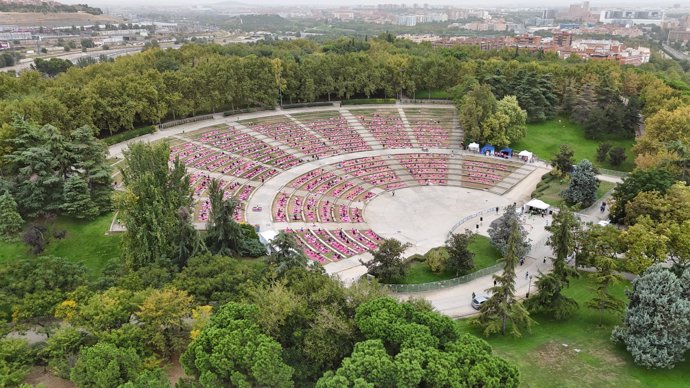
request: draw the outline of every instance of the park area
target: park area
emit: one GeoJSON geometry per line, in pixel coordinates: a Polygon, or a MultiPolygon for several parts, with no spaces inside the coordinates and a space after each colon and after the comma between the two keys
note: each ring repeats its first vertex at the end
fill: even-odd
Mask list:
{"type": "MultiPolygon", "coordinates": [[[[414,255],[408,259],[408,270],[405,277],[394,282],[398,284],[418,284],[427,283],[451,279],[495,265],[500,258],[500,252],[492,245],[489,238],[481,235],[476,235],[468,247],[470,251],[474,253],[474,266],[473,271],[457,274],[451,271],[442,271],[437,273],[433,272],[425,260],[425,256],[419,255],[414,255]]],[[[433,248],[436,249],[445,249],[443,248],[433,248]]]]}
{"type": "Polygon", "coordinates": [[[568,144],[573,150],[576,163],[584,159],[591,161],[596,167],[627,172],[632,170],[634,166],[634,158],[631,149],[635,140],[631,139],[594,140],[585,138],[585,133],[583,128],[567,119],[560,118],[540,123],[528,124],[526,137],[511,146],[515,151],[528,150],[532,152],[541,159],[548,161],[557,153],[561,144],[568,144]],[[620,146],[625,149],[627,157],[620,166],[613,166],[608,160],[602,163],[597,161],[597,147],[604,142],[610,143],[614,147],[620,146]]]}
{"type": "MultiPolygon", "coordinates": [[[[592,298],[592,290],[595,286],[592,274],[583,273],[581,277],[573,280],[564,294],[577,300],[580,306],[578,311],[569,319],[560,322],[543,315],[533,315],[538,324],[532,327],[532,333],[526,333],[520,338],[496,335],[484,339],[488,341],[495,353],[517,364],[521,373],[522,387],[623,387],[627,388],[648,387],[680,388],[687,387],[690,380],[690,359],[672,369],[648,369],[634,364],[632,358],[622,345],[617,345],[610,341],[611,332],[614,326],[620,322],[620,317],[606,314],[603,320],[603,326],[599,326],[600,313],[585,306],[586,302],[592,298]]],[[[623,298],[631,283],[625,282],[612,287],[613,295],[623,298]]],[[[473,334],[482,337],[481,331],[470,325],[470,319],[460,320],[462,326],[473,334]]]]}

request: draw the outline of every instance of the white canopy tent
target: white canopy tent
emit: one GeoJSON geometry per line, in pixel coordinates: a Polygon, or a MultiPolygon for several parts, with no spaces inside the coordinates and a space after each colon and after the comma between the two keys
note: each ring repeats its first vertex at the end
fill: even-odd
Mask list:
{"type": "Polygon", "coordinates": [[[533,153],[526,150],[522,150],[518,155],[522,160],[530,162],[533,158],[533,153]]]}
{"type": "Polygon", "coordinates": [[[550,205],[538,199],[533,199],[524,205],[529,209],[536,209],[541,211],[545,211],[549,209],[550,205]]]}
{"type": "Polygon", "coordinates": [[[480,150],[480,145],[477,143],[473,143],[475,142],[471,143],[470,143],[468,147],[468,150],[472,152],[479,152],[480,150]]]}

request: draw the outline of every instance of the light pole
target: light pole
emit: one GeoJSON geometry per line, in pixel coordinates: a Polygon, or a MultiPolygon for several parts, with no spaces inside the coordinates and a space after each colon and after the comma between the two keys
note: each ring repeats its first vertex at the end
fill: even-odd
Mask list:
{"type": "Polygon", "coordinates": [[[532,275],[529,276],[528,291],[526,295],[526,298],[529,298],[530,290],[531,292],[531,287],[532,275]]]}

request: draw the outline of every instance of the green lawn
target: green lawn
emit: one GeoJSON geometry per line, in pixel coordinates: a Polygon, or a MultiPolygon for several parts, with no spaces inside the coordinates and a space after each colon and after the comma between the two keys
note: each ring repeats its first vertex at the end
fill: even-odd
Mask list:
{"type": "MultiPolygon", "coordinates": [[[[121,239],[120,235],[105,235],[113,218],[113,214],[108,214],[91,221],[84,221],[65,218],[58,218],[51,230],[59,230],[63,229],[67,231],[66,237],[62,240],[52,239],[44,252],[45,255],[53,255],[63,257],[71,261],[84,263],[94,277],[100,274],[108,260],[120,256],[120,245],[121,239]]],[[[14,243],[0,242],[0,263],[13,260],[30,254],[26,245],[20,242],[14,243]]]]}
{"type": "Polygon", "coordinates": [[[516,151],[528,150],[535,153],[542,160],[551,160],[558,151],[561,144],[569,144],[575,152],[576,163],[583,159],[587,159],[598,167],[614,170],[625,171],[631,171],[634,166],[634,157],[631,151],[634,140],[606,140],[614,146],[623,146],[626,150],[627,159],[621,166],[615,167],[608,162],[602,163],[596,161],[596,152],[598,145],[604,141],[585,139],[584,131],[580,126],[565,119],[556,119],[542,123],[529,124],[527,128],[527,136],[519,142],[511,146],[516,151]]]}
{"type": "MultiPolygon", "coordinates": [[[[559,322],[545,316],[533,316],[539,324],[533,327],[531,334],[525,333],[522,338],[495,336],[486,339],[491,345],[496,353],[516,363],[520,370],[523,387],[621,387],[627,388],[648,387],[687,387],[690,380],[690,360],[678,365],[673,370],[649,370],[635,365],[624,347],[614,344],[609,339],[612,328],[622,320],[609,314],[605,316],[603,328],[598,326],[599,313],[583,306],[592,296],[593,281],[590,274],[574,280],[565,292],[568,296],[573,297],[580,303],[580,308],[576,314],[567,321],[559,322]]],[[[461,325],[474,334],[480,336],[482,332],[469,325],[469,320],[461,320],[461,325]]],[[[619,284],[614,289],[615,294],[624,299],[624,288],[630,284],[619,284]]]]}
{"type": "MultiPolygon", "coordinates": [[[[407,275],[404,278],[394,282],[397,284],[419,284],[450,279],[457,277],[454,272],[445,271],[440,273],[435,273],[431,271],[428,265],[424,262],[415,260],[410,262],[407,275]]],[[[489,238],[484,236],[478,235],[470,245],[469,249],[475,253],[474,260],[475,266],[472,272],[489,267],[495,264],[501,257],[500,253],[496,248],[492,246],[489,238]]]]}
{"type": "MultiPolygon", "coordinates": [[[[560,179],[554,178],[546,178],[540,182],[535,190],[536,193],[534,197],[539,199],[553,206],[560,206],[563,200],[560,194],[563,190],[567,189],[568,185],[566,182],[561,183],[560,179]]],[[[611,182],[601,181],[598,189],[597,190],[597,199],[601,199],[605,194],[614,188],[616,184],[611,182]]]]}

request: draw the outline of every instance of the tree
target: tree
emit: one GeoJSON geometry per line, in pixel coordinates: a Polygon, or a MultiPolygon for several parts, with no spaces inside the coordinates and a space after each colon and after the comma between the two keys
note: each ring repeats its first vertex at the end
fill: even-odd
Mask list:
{"type": "Polygon", "coordinates": [[[520,258],[523,239],[520,227],[516,220],[512,220],[510,234],[504,255],[504,266],[502,275],[493,275],[496,286],[489,288],[490,298],[482,304],[480,311],[481,314],[477,320],[477,324],[483,328],[484,335],[488,336],[492,334],[499,333],[506,335],[509,327],[511,335],[517,337],[521,336],[521,329],[525,328],[529,331],[533,321],[519,299],[516,298],[515,291],[516,274],[515,269],[520,258]]]}
{"type": "Polygon", "coordinates": [[[212,253],[225,256],[240,255],[242,248],[242,232],[238,223],[234,221],[234,214],[240,202],[234,198],[224,199],[224,190],[222,190],[218,181],[214,179],[209,185],[209,198],[211,206],[207,228],[207,234],[206,239],[208,248],[212,253]]]}
{"type": "Polygon", "coordinates": [[[495,97],[491,91],[490,87],[486,85],[475,84],[473,88],[461,99],[459,107],[459,120],[463,127],[466,141],[481,141],[486,139],[482,135],[482,126],[486,119],[496,111],[497,107],[497,102],[495,97]]]}
{"type": "Polygon", "coordinates": [[[474,253],[469,250],[469,246],[473,240],[475,236],[470,230],[465,230],[463,234],[457,233],[451,234],[446,242],[446,250],[448,254],[448,259],[446,262],[446,270],[455,271],[456,277],[461,273],[467,273],[474,268],[474,263],[473,261],[474,253]]]}
{"type": "Polygon", "coordinates": [[[604,312],[608,311],[620,314],[624,308],[624,303],[610,292],[609,287],[620,281],[620,276],[615,273],[616,263],[614,259],[604,256],[600,256],[595,260],[595,264],[597,271],[595,278],[596,285],[595,290],[596,294],[592,299],[587,302],[587,307],[597,310],[599,313],[599,327],[603,326],[603,322],[604,312]]]}
{"type": "Polygon", "coordinates": [[[504,255],[506,254],[508,241],[510,237],[513,223],[517,223],[522,237],[519,247],[518,254],[519,258],[526,256],[530,250],[531,246],[527,237],[527,233],[519,223],[516,205],[513,204],[506,207],[502,216],[492,222],[488,230],[488,233],[494,246],[504,255]]]}
{"type": "Polygon", "coordinates": [[[98,215],[98,208],[93,202],[90,195],[88,186],[86,181],[78,175],[73,175],[65,181],[63,188],[63,201],[60,207],[62,211],[66,214],[74,217],[80,219],[84,218],[91,219],[98,215]]]}
{"type": "Polygon", "coordinates": [[[182,355],[180,360],[187,374],[197,377],[203,387],[234,386],[253,386],[292,387],[293,369],[284,362],[281,356],[282,346],[270,337],[262,333],[255,321],[257,314],[257,306],[232,303],[228,303],[221,308],[182,355]]]}
{"type": "Polygon", "coordinates": [[[298,247],[293,235],[281,231],[271,242],[272,251],[267,258],[267,264],[275,266],[277,274],[281,275],[293,268],[304,268],[308,265],[308,260],[301,249],[298,247]]]}
{"type": "MultiPolygon", "coordinates": [[[[35,58],[33,64],[31,64],[31,68],[40,72],[46,76],[53,77],[68,70],[68,69],[74,65],[69,60],[57,58],[50,58],[49,60],[45,60],[41,58],[35,58]]],[[[69,46],[65,46],[66,48],[69,46]]]]}
{"type": "Polygon", "coordinates": [[[684,287],[677,276],[660,265],[653,265],[642,276],[633,281],[633,290],[627,294],[631,301],[626,309],[623,325],[615,327],[612,333],[612,340],[624,344],[632,356],[636,364],[651,368],[672,368],[679,362],[683,360],[684,355],[690,348],[690,300],[683,297],[684,287]]]}
{"type": "Polygon", "coordinates": [[[596,200],[596,196],[599,183],[593,165],[588,160],[584,159],[576,166],[572,174],[568,188],[561,194],[568,205],[578,205],[582,208],[586,208],[592,205],[596,200]]]}
{"type": "Polygon", "coordinates": [[[135,380],[128,382],[117,387],[118,388],[170,388],[170,383],[166,374],[164,370],[160,368],[158,368],[151,370],[146,370],[139,374],[135,380]]]}
{"type": "Polygon", "coordinates": [[[449,256],[448,250],[444,247],[438,247],[431,250],[425,254],[425,260],[432,272],[436,273],[445,272],[446,268],[448,262],[449,256]]]}
{"type": "Polygon", "coordinates": [[[197,304],[207,304],[212,303],[222,305],[232,300],[239,294],[243,284],[248,280],[258,278],[259,271],[244,262],[229,257],[205,254],[190,259],[185,268],[177,274],[172,284],[177,288],[185,291],[192,296],[197,304]]]}
{"type": "Polygon", "coordinates": [[[118,386],[136,378],[140,372],[142,367],[142,363],[138,355],[132,349],[122,349],[110,344],[104,343],[99,343],[91,347],[85,348],[81,351],[78,360],[70,375],[70,379],[80,388],[110,388],[114,386],[118,386]]]}
{"type": "Polygon", "coordinates": [[[573,254],[576,247],[576,240],[580,227],[579,221],[569,209],[564,208],[554,215],[552,223],[548,228],[551,233],[547,242],[553,249],[555,256],[553,260],[554,270],[550,273],[541,275],[535,283],[537,292],[526,301],[526,305],[531,312],[544,312],[551,315],[560,320],[569,317],[578,307],[577,301],[562,294],[563,289],[568,286],[571,278],[578,275],[577,271],[567,265],[567,259],[573,254]]]}
{"type": "Polygon", "coordinates": [[[482,125],[481,137],[477,140],[485,141],[498,146],[507,146],[520,140],[526,135],[526,126],[527,114],[519,105],[515,96],[505,96],[497,103],[495,112],[486,117],[482,125]]]}
{"type": "Polygon", "coordinates": [[[613,148],[609,151],[609,157],[610,161],[613,166],[619,166],[627,159],[627,155],[625,153],[625,149],[622,147],[618,146],[613,148]]]}
{"type": "Polygon", "coordinates": [[[17,211],[17,205],[12,196],[6,191],[0,197],[0,239],[7,242],[16,240],[16,235],[21,231],[24,221],[21,216],[17,211]]]}
{"type": "Polygon", "coordinates": [[[90,338],[87,333],[72,327],[64,327],[57,330],[51,337],[47,339],[45,346],[41,351],[41,356],[47,360],[49,369],[56,375],[62,378],[69,379],[71,370],[75,366],[78,355],[82,347],[93,345],[93,338],[90,338]]]}
{"type": "Polygon", "coordinates": [[[0,338],[0,386],[7,387],[19,386],[27,375],[34,360],[34,355],[28,343],[22,339],[0,338]]]}
{"type": "Polygon", "coordinates": [[[632,172],[624,179],[622,183],[616,186],[612,195],[613,200],[613,204],[610,209],[609,218],[614,222],[620,222],[624,220],[626,216],[625,208],[627,203],[636,197],[638,193],[645,192],[656,191],[663,195],[676,182],[673,176],[668,170],[660,168],[652,169],[637,169],[632,172]]]}
{"type": "Polygon", "coordinates": [[[189,219],[180,218],[178,212],[181,208],[192,208],[192,194],[185,166],[178,160],[174,161],[172,169],[168,167],[169,149],[168,144],[153,144],[133,143],[125,153],[124,167],[120,169],[127,189],[118,199],[119,217],[127,229],[123,237],[123,255],[129,270],[134,271],[153,264],[164,258],[170,259],[175,256],[175,251],[179,249],[174,240],[182,228],[188,227],[189,219]]]}
{"type": "Polygon", "coordinates": [[[597,148],[597,154],[596,158],[598,162],[604,162],[608,159],[609,152],[613,146],[609,143],[607,142],[603,142],[605,143],[600,143],[598,147],[597,148]]]}
{"type": "Polygon", "coordinates": [[[373,259],[367,262],[359,261],[368,269],[368,273],[374,276],[382,282],[388,282],[403,277],[406,271],[405,264],[402,256],[407,248],[411,246],[408,242],[404,244],[397,240],[392,239],[384,239],[376,251],[369,251],[373,255],[373,259]]]}
{"type": "Polygon", "coordinates": [[[554,157],[554,158],[551,162],[552,166],[556,169],[559,174],[563,175],[569,173],[573,170],[574,158],[574,152],[570,146],[566,144],[561,144],[558,153],[554,157]]]}
{"type": "Polygon", "coordinates": [[[150,348],[157,354],[168,357],[182,349],[185,343],[188,330],[188,326],[184,321],[191,315],[192,299],[186,292],[171,288],[160,290],[154,290],[144,299],[135,314],[141,323],[147,339],[146,341],[150,348]]]}
{"type": "Polygon", "coordinates": [[[179,227],[177,236],[172,238],[175,245],[175,249],[172,254],[171,261],[180,269],[184,268],[187,264],[190,258],[208,251],[199,233],[195,228],[191,221],[192,214],[189,209],[185,207],[178,208],[179,227]]]}

